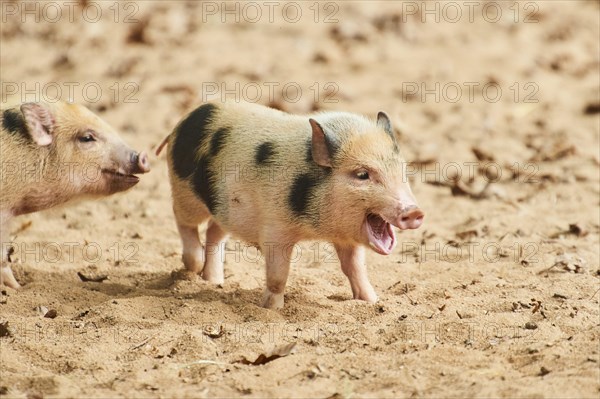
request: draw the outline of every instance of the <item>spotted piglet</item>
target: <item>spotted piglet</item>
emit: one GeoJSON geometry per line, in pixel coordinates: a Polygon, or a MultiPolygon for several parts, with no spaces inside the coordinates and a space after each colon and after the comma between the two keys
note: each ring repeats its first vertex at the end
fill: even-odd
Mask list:
{"type": "Polygon", "coordinates": [[[83,106],[64,102],[51,103],[26,103],[0,112],[0,245],[0,283],[16,289],[20,287],[9,266],[9,254],[8,223],[13,217],[54,207],[76,199],[105,196],[131,188],[140,181],[136,174],[149,172],[149,164],[147,154],[133,151],[107,123],[83,106]]]}
{"type": "Polygon", "coordinates": [[[293,243],[304,240],[321,240],[333,243],[345,274],[349,278],[354,298],[375,303],[377,296],[367,277],[364,246],[368,246],[380,254],[389,255],[397,242],[393,226],[403,229],[416,229],[421,225],[424,215],[417,205],[406,178],[405,167],[388,115],[380,111],[375,121],[354,114],[342,112],[326,112],[305,116],[297,116],[253,104],[224,104],[206,103],[187,115],[159,147],[157,154],[168,144],[168,161],[174,212],[183,247],[183,264],[188,271],[199,273],[208,282],[223,283],[223,255],[225,243],[230,234],[255,245],[262,251],[266,261],[266,285],[262,305],[268,308],[281,308],[284,303],[284,290],[288,276],[293,243]],[[199,240],[198,226],[207,222],[206,249],[199,240]]]}

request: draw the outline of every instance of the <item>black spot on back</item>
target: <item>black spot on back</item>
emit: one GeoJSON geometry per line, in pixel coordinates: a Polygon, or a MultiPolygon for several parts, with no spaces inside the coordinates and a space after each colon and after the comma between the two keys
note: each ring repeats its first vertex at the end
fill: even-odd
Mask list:
{"type": "Polygon", "coordinates": [[[307,162],[314,162],[312,154],[312,141],[310,138],[306,143],[306,158],[305,158],[307,162]]]}
{"type": "Polygon", "coordinates": [[[308,216],[309,212],[309,208],[311,204],[315,189],[319,183],[314,173],[305,173],[296,177],[292,185],[288,199],[290,207],[296,216],[308,216]]]}
{"type": "Polygon", "coordinates": [[[202,200],[208,208],[210,212],[214,214],[217,202],[217,198],[213,172],[210,170],[211,160],[208,156],[201,156],[195,165],[195,168],[192,181],[194,191],[202,200]]]}
{"type": "Polygon", "coordinates": [[[198,150],[209,135],[208,125],[212,120],[217,107],[212,104],[205,104],[193,111],[176,127],[175,131],[176,137],[173,145],[172,156],[174,170],[178,177],[182,179],[187,179],[193,174],[196,169],[196,155],[198,150]]]}
{"type": "Polygon", "coordinates": [[[22,114],[19,110],[15,109],[8,109],[3,112],[2,117],[2,125],[5,130],[9,133],[23,136],[29,138],[28,130],[26,124],[25,120],[22,114]]]}
{"type": "Polygon", "coordinates": [[[274,159],[276,153],[274,144],[271,142],[265,142],[256,148],[255,160],[258,165],[271,163],[274,159]]]}
{"type": "Polygon", "coordinates": [[[219,129],[213,134],[211,139],[210,154],[214,157],[218,155],[218,154],[224,146],[230,133],[230,128],[225,127],[219,129]]]}

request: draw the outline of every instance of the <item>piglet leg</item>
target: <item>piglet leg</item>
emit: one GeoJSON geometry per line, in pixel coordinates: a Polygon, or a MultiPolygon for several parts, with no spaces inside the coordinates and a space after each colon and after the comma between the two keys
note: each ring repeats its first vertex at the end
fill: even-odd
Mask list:
{"type": "Polygon", "coordinates": [[[207,230],[206,237],[206,260],[202,274],[203,279],[216,284],[222,284],[224,281],[224,270],[223,266],[225,245],[229,235],[213,220],[212,220],[207,230]]]}
{"type": "Polygon", "coordinates": [[[10,267],[10,253],[12,252],[12,248],[8,242],[4,242],[4,239],[7,235],[7,224],[12,215],[6,212],[0,212],[0,286],[5,285],[10,288],[17,289],[21,287],[15,278],[10,267]]]}
{"type": "Polygon", "coordinates": [[[0,267],[0,286],[5,285],[8,287],[15,289],[18,289],[22,286],[17,282],[9,265],[3,263],[0,267]]]}
{"type": "Polygon", "coordinates": [[[363,246],[340,245],[336,244],[335,246],[338,257],[340,260],[342,270],[349,280],[352,290],[354,299],[364,300],[368,302],[373,303],[377,301],[377,296],[374,289],[368,279],[365,261],[365,250],[363,246]]]}
{"type": "Polygon", "coordinates": [[[294,245],[268,242],[261,246],[261,250],[266,260],[266,288],[263,297],[262,307],[273,309],[279,309],[284,307],[284,293],[285,287],[289,273],[290,263],[290,256],[294,245]]]}
{"type": "Polygon", "coordinates": [[[189,271],[195,273],[200,273],[203,267],[205,254],[199,239],[198,229],[197,225],[191,226],[178,223],[177,225],[180,235],[183,247],[183,253],[182,258],[185,268],[189,271]]]}

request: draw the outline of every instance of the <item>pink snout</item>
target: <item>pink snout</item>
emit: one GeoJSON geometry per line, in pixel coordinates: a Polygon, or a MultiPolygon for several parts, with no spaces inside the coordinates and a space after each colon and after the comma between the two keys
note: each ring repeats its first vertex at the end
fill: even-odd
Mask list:
{"type": "Polygon", "coordinates": [[[134,173],[146,173],[150,171],[150,165],[149,161],[148,156],[145,152],[142,152],[138,154],[137,153],[133,155],[134,159],[133,160],[136,166],[136,169],[134,173]]]}
{"type": "Polygon", "coordinates": [[[424,217],[424,212],[419,209],[420,208],[414,207],[410,207],[403,211],[398,220],[398,227],[401,229],[416,229],[420,227],[423,221],[424,217]]]}

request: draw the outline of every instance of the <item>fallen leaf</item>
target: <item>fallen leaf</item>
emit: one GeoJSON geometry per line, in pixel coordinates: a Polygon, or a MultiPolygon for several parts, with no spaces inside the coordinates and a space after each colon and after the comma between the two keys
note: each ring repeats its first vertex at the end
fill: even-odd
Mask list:
{"type": "Polygon", "coordinates": [[[579,237],[582,237],[588,234],[589,233],[582,228],[582,227],[575,223],[576,224],[569,224],[569,228],[568,232],[575,235],[579,237]]]}
{"type": "Polygon", "coordinates": [[[525,325],[525,329],[532,330],[534,330],[538,328],[537,324],[533,322],[527,322],[525,325]]]}
{"type": "Polygon", "coordinates": [[[560,231],[550,235],[550,238],[555,239],[560,237],[564,235],[570,235],[568,234],[574,235],[578,237],[583,237],[587,235],[588,235],[588,231],[587,231],[577,223],[571,223],[573,224],[569,224],[569,226],[567,230],[560,231]]]}
{"type": "Polygon", "coordinates": [[[296,345],[296,342],[274,348],[270,353],[266,354],[261,354],[253,361],[249,361],[244,357],[234,363],[239,363],[247,365],[262,365],[282,357],[288,356],[292,352],[296,345]]]}
{"type": "Polygon", "coordinates": [[[57,317],[57,311],[54,309],[49,309],[44,316],[46,318],[48,318],[53,319],[57,317]]]}
{"type": "Polygon", "coordinates": [[[456,235],[459,239],[464,240],[480,236],[477,230],[473,229],[474,230],[468,230],[456,233],[456,235]]]}
{"type": "Polygon", "coordinates": [[[32,225],[32,221],[30,220],[22,223],[20,227],[15,231],[12,233],[15,235],[17,235],[26,230],[32,225]]]}
{"type": "Polygon", "coordinates": [[[585,264],[585,261],[580,257],[573,254],[563,253],[565,254],[560,255],[556,258],[554,266],[562,266],[564,270],[569,271],[576,273],[583,273],[585,264]]]}
{"type": "Polygon", "coordinates": [[[530,162],[550,162],[559,160],[567,157],[576,154],[576,146],[568,142],[563,140],[559,140],[552,143],[545,143],[541,146],[532,146],[538,152],[534,156],[529,159],[530,162]]]}
{"type": "Polygon", "coordinates": [[[488,190],[491,185],[491,181],[487,181],[484,187],[480,191],[476,192],[471,188],[466,186],[463,182],[459,180],[455,180],[448,183],[443,183],[440,185],[444,185],[450,188],[453,196],[466,196],[472,199],[478,200],[486,198],[489,196],[488,190]]]}
{"type": "Polygon", "coordinates": [[[474,147],[471,149],[476,158],[480,161],[494,161],[495,159],[493,155],[489,152],[480,148],[476,147],[474,147]]]}
{"type": "Polygon", "coordinates": [[[535,301],[532,311],[532,313],[536,313],[539,309],[540,310],[542,304],[541,301],[535,301]]]}
{"type": "Polygon", "coordinates": [[[81,281],[86,282],[101,282],[109,278],[107,275],[99,275],[95,276],[91,275],[86,275],[81,272],[78,272],[77,274],[81,280],[81,281]]]}

